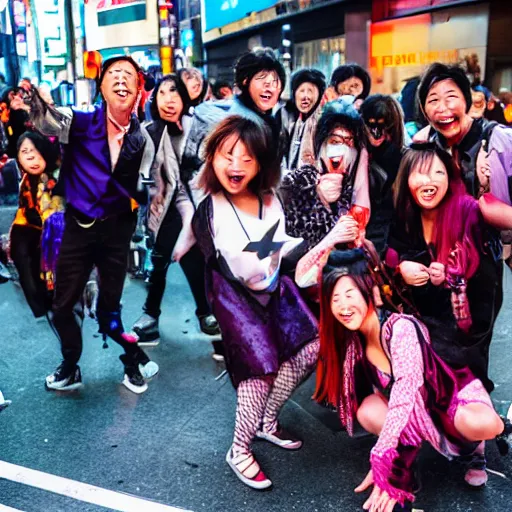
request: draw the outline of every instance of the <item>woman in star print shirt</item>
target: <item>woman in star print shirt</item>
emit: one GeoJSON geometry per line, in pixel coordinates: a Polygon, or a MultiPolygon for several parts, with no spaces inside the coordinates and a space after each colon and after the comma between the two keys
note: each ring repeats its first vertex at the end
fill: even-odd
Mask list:
{"type": "Polygon", "coordinates": [[[227,369],[237,392],[237,403],[234,438],[226,457],[227,463],[242,482],[254,489],[266,489],[272,485],[253,456],[251,446],[254,437],[262,438],[284,449],[295,450],[302,446],[302,442],[281,428],[277,420],[279,411],[300,382],[311,373],[316,363],[318,348],[316,320],[301,298],[292,280],[280,274],[284,262],[300,249],[303,240],[286,236],[283,208],[273,189],[280,177],[279,163],[273,148],[270,128],[239,116],[228,116],[212,133],[205,146],[205,165],[199,183],[208,195],[199,206],[193,220],[194,235],[207,263],[207,290],[213,313],[218,320],[225,348],[227,369]]]}

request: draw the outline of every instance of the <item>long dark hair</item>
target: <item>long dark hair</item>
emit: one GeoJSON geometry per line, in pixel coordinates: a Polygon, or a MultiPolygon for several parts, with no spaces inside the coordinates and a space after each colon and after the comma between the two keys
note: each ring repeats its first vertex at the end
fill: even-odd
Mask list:
{"type": "Polygon", "coordinates": [[[370,118],[380,119],[384,118],[386,130],[391,137],[391,142],[400,148],[404,145],[404,119],[402,110],[399,103],[389,95],[374,94],[365,99],[360,108],[361,116],[366,124],[370,118]]]}
{"type": "Polygon", "coordinates": [[[401,312],[404,300],[393,286],[390,278],[387,274],[372,243],[366,240],[361,248],[346,250],[333,250],[330,254],[327,262],[322,271],[320,301],[320,321],[319,325],[320,343],[320,349],[316,375],[316,386],[314,399],[320,402],[326,401],[332,405],[337,406],[342,388],[343,367],[348,347],[359,334],[345,328],[335,317],[332,312],[331,303],[334,287],[341,277],[348,276],[352,279],[370,308],[377,309],[374,296],[374,287],[379,289],[383,303],[380,307],[391,312],[401,312]]]}
{"type": "Polygon", "coordinates": [[[158,109],[157,101],[157,97],[160,87],[165,83],[170,81],[174,82],[183,104],[183,108],[182,115],[188,111],[191,105],[191,101],[185,85],[177,74],[169,74],[162,77],[156,84],[150,98],[150,112],[152,120],[157,120],[161,119],[158,109]]]}
{"type": "Polygon", "coordinates": [[[216,153],[222,146],[228,138],[234,135],[246,146],[247,150],[258,162],[259,170],[256,176],[249,184],[251,191],[257,195],[270,190],[277,186],[280,178],[280,162],[276,158],[271,129],[264,123],[257,123],[241,116],[231,115],[218,124],[214,130],[208,137],[205,144],[204,157],[205,161],[203,170],[199,179],[199,185],[206,193],[216,193],[222,191],[222,187],[215,174],[213,162],[216,153]]]}
{"type": "Polygon", "coordinates": [[[421,217],[421,209],[417,204],[409,188],[409,175],[416,169],[422,170],[430,168],[436,155],[441,161],[448,172],[449,187],[446,194],[437,208],[438,212],[435,223],[433,244],[435,251],[435,259],[446,266],[451,252],[459,247],[461,273],[468,280],[476,271],[480,262],[478,247],[482,247],[482,241],[480,229],[480,213],[477,201],[467,193],[457,165],[450,155],[434,143],[415,143],[405,152],[401,162],[394,188],[394,197],[397,225],[403,226],[405,236],[414,237],[423,232],[421,217]]]}
{"type": "Polygon", "coordinates": [[[59,144],[53,142],[47,137],[39,132],[35,131],[25,131],[19,138],[17,142],[17,155],[24,140],[28,139],[31,141],[46,163],[45,174],[52,177],[58,167],[58,162],[60,155],[59,144]]]}

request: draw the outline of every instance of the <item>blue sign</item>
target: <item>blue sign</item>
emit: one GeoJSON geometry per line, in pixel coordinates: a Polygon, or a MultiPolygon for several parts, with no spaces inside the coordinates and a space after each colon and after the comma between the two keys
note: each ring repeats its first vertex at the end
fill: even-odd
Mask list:
{"type": "Polygon", "coordinates": [[[193,46],[195,37],[194,30],[190,29],[185,29],[181,31],[181,44],[182,48],[186,48],[190,46],[193,46]]]}
{"type": "Polygon", "coordinates": [[[244,18],[252,12],[257,12],[271,7],[277,3],[277,0],[204,0],[205,11],[206,31],[226,25],[244,18]]]}

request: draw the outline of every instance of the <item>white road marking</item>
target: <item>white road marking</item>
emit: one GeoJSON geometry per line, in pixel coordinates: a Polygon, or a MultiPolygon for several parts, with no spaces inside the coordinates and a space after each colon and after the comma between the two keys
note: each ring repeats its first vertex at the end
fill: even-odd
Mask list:
{"type": "MultiPolygon", "coordinates": [[[[121,512],[169,512],[191,512],[184,509],[166,505],[124,493],[117,492],[61,477],[6,462],[0,460],[0,478],[27,485],[58,494],[74,499],[93,504],[121,512]]],[[[0,512],[4,511],[0,507],[0,512]]],[[[6,510],[16,510],[7,508],[6,510]]]]}
{"type": "Polygon", "coordinates": [[[23,512],[22,510],[16,509],[0,504],[0,512],[23,512]]]}

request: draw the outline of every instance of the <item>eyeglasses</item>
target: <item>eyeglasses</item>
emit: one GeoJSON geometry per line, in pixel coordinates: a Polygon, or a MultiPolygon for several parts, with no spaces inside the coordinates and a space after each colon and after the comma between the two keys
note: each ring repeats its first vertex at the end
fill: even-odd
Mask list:
{"type": "Polygon", "coordinates": [[[352,136],[332,135],[328,140],[329,145],[330,144],[343,144],[349,146],[353,146],[354,144],[354,137],[352,136]]]}
{"type": "Polygon", "coordinates": [[[271,87],[275,89],[279,88],[281,84],[281,80],[271,73],[265,73],[267,74],[262,74],[255,77],[254,80],[258,82],[265,82],[265,84],[267,84],[271,87]]]}

